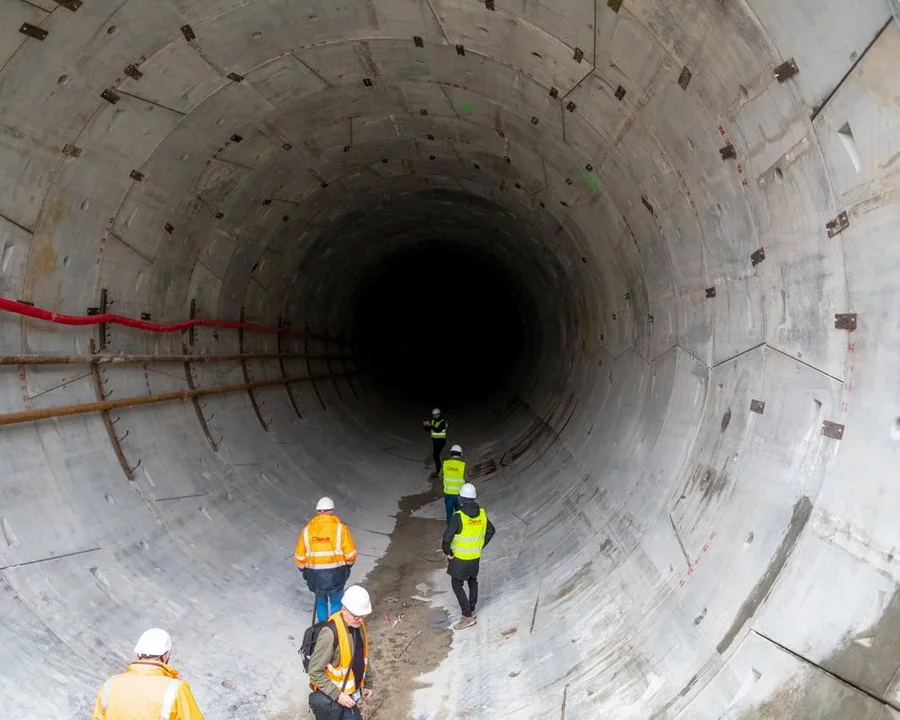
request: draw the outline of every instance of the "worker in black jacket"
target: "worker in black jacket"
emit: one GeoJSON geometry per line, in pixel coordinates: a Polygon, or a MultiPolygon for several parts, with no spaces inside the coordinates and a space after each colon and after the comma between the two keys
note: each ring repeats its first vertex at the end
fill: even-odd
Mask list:
{"type": "Polygon", "coordinates": [[[495,532],[495,528],[488,518],[486,512],[475,501],[477,494],[473,484],[467,483],[462,486],[459,495],[459,507],[453,515],[443,537],[442,550],[448,561],[447,573],[451,576],[451,584],[461,608],[462,618],[453,628],[464,629],[475,624],[475,608],[478,597],[478,574],[482,550],[491,540],[495,532]],[[468,583],[468,597],[463,586],[464,582],[468,583]]]}

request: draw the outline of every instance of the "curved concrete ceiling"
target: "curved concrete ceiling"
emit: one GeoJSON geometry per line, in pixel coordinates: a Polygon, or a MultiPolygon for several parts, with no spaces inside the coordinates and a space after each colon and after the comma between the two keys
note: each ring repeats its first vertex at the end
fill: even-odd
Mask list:
{"type": "MultiPolygon", "coordinates": [[[[354,337],[354,284],[393,253],[437,238],[489,249],[532,294],[533,353],[507,387],[478,405],[449,409],[473,462],[495,460],[498,470],[482,481],[482,496],[500,531],[483,567],[487,605],[432,678],[441,692],[416,695],[419,718],[677,718],[900,718],[896,470],[900,426],[896,372],[900,140],[900,35],[886,0],[735,0],[552,2],[541,0],[151,0],[0,0],[0,295],[79,315],[106,295],[112,312],[170,323],[197,313],[354,337]],[[838,328],[835,315],[857,313],[855,330],[838,328]],[[513,624],[522,632],[498,645],[497,630],[513,624]]],[[[336,498],[364,553],[355,574],[362,578],[385,549],[399,498],[426,486],[386,444],[417,454],[422,438],[414,415],[357,377],[236,394],[122,411],[111,438],[99,414],[5,427],[0,434],[0,677],[10,718],[84,717],[103,678],[117,671],[146,622],[166,624],[208,718],[268,717],[303,706],[303,681],[287,634],[309,610],[290,560],[297,531],[323,491],[336,498]],[[223,676],[242,679],[225,693],[223,676]]],[[[5,412],[95,401],[98,393],[87,366],[0,367],[0,395],[5,412]]],[[[11,354],[87,353],[95,330],[65,327],[0,315],[0,352],[11,354]]],[[[189,379],[167,366],[104,368],[112,398],[183,390],[189,379]]],[[[276,351],[272,336],[199,330],[192,352],[276,351]]],[[[107,351],[180,354],[182,340],[109,326],[107,351]]],[[[190,382],[212,386],[246,379],[239,364],[196,368],[190,382]]],[[[286,374],[336,373],[333,361],[291,359],[286,374]]],[[[278,362],[249,362],[252,380],[280,378],[278,362]]],[[[290,350],[331,353],[335,343],[294,341],[290,350]]]]}

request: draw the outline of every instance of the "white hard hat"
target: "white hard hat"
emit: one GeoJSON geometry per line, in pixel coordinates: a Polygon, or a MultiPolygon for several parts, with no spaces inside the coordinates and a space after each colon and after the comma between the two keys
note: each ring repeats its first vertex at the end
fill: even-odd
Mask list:
{"type": "Polygon", "coordinates": [[[441,413],[440,409],[436,408],[432,410],[432,415],[436,415],[441,414],[441,413]]]}
{"type": "Polygon", "coordinates": [[[157,628],[153,628],[144,632],[140,637],[134,649],[135,654],[156,657],[160,657],[171,651],[172,643],[170,635],[164,630],[157,628]]]}
{"type": "Polygon", "coordinates": [[[317,511],[330,510],[335,510],[335,505],[332,499],[326,496],[321,498],[318,502],[316,508],[317,511]]]}
{"type": "Polygon", "coordinates": [[[455,453],[462,454],[462,449],[460,445],[453,445],[451,448],[451,453],[455,453]]]}
{"type": "Polygon", "coordinates": [[[362,587],[358,585],[354,585],[347,588],[342,599],[342,605],[352,614],[358,616],[364,616],[369,615],[372,611],[371,603],[368,592],[362,587]]]}
{"type": "Polygon", "coordinates": [[[459,493],[460,497],[468,499],[476,499],[477,495],[476,490],[474,485],[470,483],[465,483],[461,488],[459,493]]]}

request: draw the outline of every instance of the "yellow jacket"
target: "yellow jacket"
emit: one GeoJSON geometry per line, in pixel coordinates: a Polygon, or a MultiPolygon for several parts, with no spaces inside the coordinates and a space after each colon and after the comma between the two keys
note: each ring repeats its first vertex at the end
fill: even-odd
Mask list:
{"type": "Polygon", "coordinates": [[[127,671],[109,678],[100,688],[91,720],[203,720],[203,716],[195,701],[188,683],[178,678],[178,672],[173,668],[157,660],[139,660],[130,664],[127,671]]]}

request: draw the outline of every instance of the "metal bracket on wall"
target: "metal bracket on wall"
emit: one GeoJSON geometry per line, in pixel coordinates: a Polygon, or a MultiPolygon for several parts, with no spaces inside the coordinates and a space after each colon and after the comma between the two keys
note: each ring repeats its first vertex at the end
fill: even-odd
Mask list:
{"type": "Polygon", "coordinates": [[[736,150],[732,144],[729,144],[719,150],[722,159],[724,160],[736,157],[736,150]]]}
{"type": "Polygon", "coordinates": [[[752,399],[750,403],[750,411],[759,414],[764,414],[765,402],[753,399],[752,399]]]}
{"type": "Polygon", "coordinates": [[[688,67],[684,66],[682,70],[678,79],[678,84],[682,89],[686,90],[689,84],[692,77],[692,73],[688,67]]]}
{"type": "Polygon", "coordinates": [[[752,253],[750,257],[752,266],[756,266],[766,258],[764,248],[760,248],[752,253]]]}
{"type": "MultiPolygon", "coordinates": [[[[104,315],[107,313],[108,299],[107,289],[103,288],[101,291],[101,298],[99,307],[91,307],[87,308],[87,315],[95,315],[99,314],[104,315]]],[[[107,327],[106,323],[98,323],[99,346],[101,350],[105,349],[107,342],[107,327]]]]}
{"type": "Polygon", "coordinates": [[[48,31],[26,22],[25,22],[19,27],[19,32],[36,39],[42,41],[47,37],[49,33],[48,31]]]}
{"type": "Polygon", "coordinates": [[[132,79],[139,80],[143,77],[143,73],[133,64],[127,66],[124,70],[124,74],[132,78],[132,79]]]}
{"type": "Polygon", "coordinates": [[[57,4],[73,12],[77,11],[83,4],[82,0],[54,0],[57,4]]]}
{"type": "Polygon", "coordinates": [[[821,432],[822,435],[835,439],[840,440],[842,439],[844,432],[844,425],[828,421],[823,421],[821,432]]]}
{"type": "Polygon", "coordinates": [[[851,331],[857,328],[857,313],[847,313],[845,314],[835,314],[834,325],[835,329],[847,330],[851,331]]]}
{"type": "Polygon", "coordinates": [[[841,232],[849,226],[849,218],[847,212],[843,211],[838,216],[826,223],[826,230],[829,238],[841,232]]]}
{"type": "Polygon", "coordinates": [[[710,287],[705,290],[705,295],[707,299],[714,298],[716,297],[716,288],[714,287],[710,287]]]}
{"type": "Polygon", "coordinates": [[[799,73],[799,69],[793,57],[775,68],[773,72],[775,78],[782,84],[799,73]]]}
{"type": "Polygon", "coordinates": [[[614,12],[618,13],[623,3],[623,0],[608,0],[608,7],[614,12]]]}

